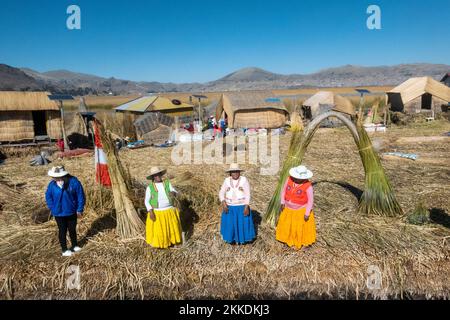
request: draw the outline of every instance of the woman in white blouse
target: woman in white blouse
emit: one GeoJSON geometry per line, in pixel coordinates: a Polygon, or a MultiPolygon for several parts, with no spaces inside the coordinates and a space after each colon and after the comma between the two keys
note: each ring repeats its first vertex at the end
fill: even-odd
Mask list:
{"type": "Polygon", "coordinates": [[[250,202],[250,186],[247,177],[241,176],[242,168],[241,170],[237,164],[232,164],[227,172],[231,175],[225,179],[219,193],[219,197],[223,207],[221,222],[221,234],[224,241],[231,244],[233,243],[242,244],[250,242],[254,240],[256,236],[252,213],[249,206],[250,202]]]}

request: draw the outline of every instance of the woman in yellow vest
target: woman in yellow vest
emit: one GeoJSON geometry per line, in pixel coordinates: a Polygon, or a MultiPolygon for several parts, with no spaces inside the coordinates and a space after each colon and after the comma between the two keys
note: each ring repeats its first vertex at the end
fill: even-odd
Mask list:
{"type": "Polygon", "coordinates": [[[152,180],[146,190],[145,203],[148,212],[146,226],[146,240],[149,245],[156,248],[168,248],[173,245],[182,243],[182,233],[179,210],[173,206],[173,197],[177,192],[173,187],[168,179],[162,179],[166,171],[157,167],[153,167],[147,179],[152,180]]]}

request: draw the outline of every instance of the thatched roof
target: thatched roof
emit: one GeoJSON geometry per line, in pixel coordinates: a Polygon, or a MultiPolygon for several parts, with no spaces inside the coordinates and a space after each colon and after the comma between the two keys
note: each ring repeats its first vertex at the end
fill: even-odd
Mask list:
{"type": "Polygon", "coordinates": [[[310,107],[317,106],[320,104],[333,104],[334,100],[334,95],[332,92],[328,91],[320,91],[315,94],[303,102],[304,107],[305,106],[309,106],[310,107]]]}
{"type": "Polygon", "coordinates": [[[219,119],[223,111],[224,111],[230,116],[237,112],[252,112],[266,110],[272,110],[270,109],[285,111],[287,114],[288,112],[286,108],[280,99],[270,99],[274,97],[271,92],[231,92],[223,94],[221,98],[217,104],[216,111],[216,118],[219,119]]]}
{"type": "Polygon", "coordinates": [[[59,110],[58,104],[56,102],[49,99],[47,96],[51,94],[47,92],[20,92],[4,91],[0,91],[0,111],[28,111],[51,110],[59,110]]]}
{"type": "Polygon", "coordinates": [[[320,91],[308,99],[303,103],[303,106],[307,106],[311,108],[313,118],[317,116],[320,109],[320,105],[333,105],[332,110],[337,111],[348,114],[353,115],[355,114],[355,109],[350,100],[334,93],[329,91],[320,91]]]}
{"type": "Polygon", "coordinates": [[[288,112],[286,108],[281,100],[274,98],[273,92],[230,92],[223,95],[227,98],[230,104],[229,107],[233,112],[247,110],[275,109],[276,109],[288,112]]]}
{"type": "Polygon", "coordinates": [[[220,119],[224,111],[228,116],[228,124],[230,128],[241,127],[254,128],[252,127],[267,128],[275,128],[281,126],[284,121],[284,117],[288,115],[288,111],[280,99],[275,98],[272,92],[232,92],[223,94],[217,105],[216,112],[216,118],[220,119]]]}
{"type": "Polygon", "coordinates": [[[142,113],[156,111],[165,112],[170,111],[174,111],[182,109],[193,109],[192,105],[186,103],[176,104],[173,103],[174,100],[159,96],[144,96],[128,102],[115,108],[116,111],[125,112],[133,112],[142,113]]]}
{"type": "Polygon", "coordinates": [[[389,94],[400,94],[402,99],[403,105],[421,96],[426,93],[428,93],[447,102],[450,102],[450,88],[443,84],[437,81],[430,77],[419,77],[415,78],[412,78],[408,80],[386,93],[389,94]]]}

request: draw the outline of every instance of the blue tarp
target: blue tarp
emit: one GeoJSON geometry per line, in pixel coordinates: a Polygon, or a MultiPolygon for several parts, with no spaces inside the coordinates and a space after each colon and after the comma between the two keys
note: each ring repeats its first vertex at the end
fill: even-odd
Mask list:
{"type": "Polygon", "coordinates": [[[416,154],[410,154],[398,152],[387,152],[389,153],[384,153],[384,155],[388,155],[395,156],[412,160],[416,160],[420,157],[416,154]]]}

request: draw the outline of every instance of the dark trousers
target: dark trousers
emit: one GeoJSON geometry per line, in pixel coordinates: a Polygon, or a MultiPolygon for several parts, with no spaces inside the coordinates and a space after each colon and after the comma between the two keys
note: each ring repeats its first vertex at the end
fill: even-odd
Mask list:
{"type": "Polygon", "coordinates": [[[77,220],[77,214],[74,214],[74,215],[62,217],[55,217],[59,231],[59,241],[63,252],[68,250],[67,245],[67,241],[66,236],[68,231],[71,242],[72,248],[73,248],[78,245],[77,244],[77,236],[76,232],[77,220]]]}

